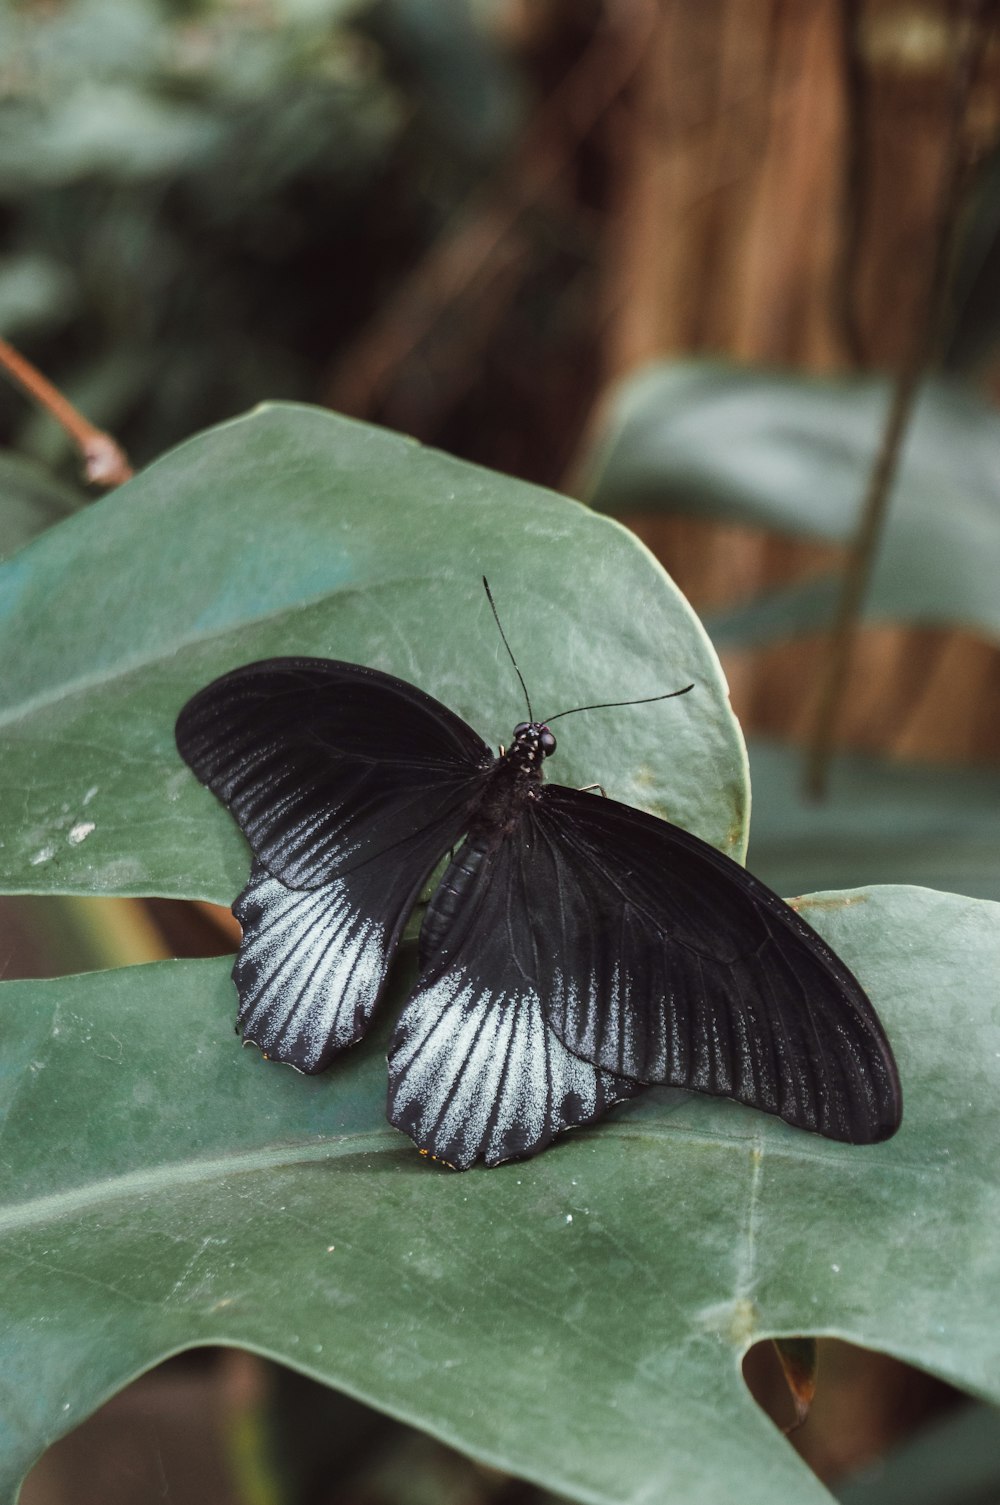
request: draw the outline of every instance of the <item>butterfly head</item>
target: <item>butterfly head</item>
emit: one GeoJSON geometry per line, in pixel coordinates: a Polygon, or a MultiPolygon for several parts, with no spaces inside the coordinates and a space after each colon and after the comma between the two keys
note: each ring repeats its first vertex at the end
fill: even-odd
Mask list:
{"type": "Polygon", "coordinates": [[[521,765],[536,768],[556,750],[556,739],[547,725],[539,722],[523,722],[514,727],[512,745],[510,751],[521,765]]]}

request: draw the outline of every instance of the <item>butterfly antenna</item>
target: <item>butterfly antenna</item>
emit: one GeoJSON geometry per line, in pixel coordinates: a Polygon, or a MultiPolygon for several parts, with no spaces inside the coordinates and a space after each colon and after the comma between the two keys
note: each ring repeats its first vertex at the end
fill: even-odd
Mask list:
{"type": "Polygon", "coordinates": [[[485,591],[499,632],[521,685],[527,706],[529,722],[534,720],[530,701],[524,680],[505,634],[499,618],[492,593],[485,574],[482,578],[485,591]]]}
{"type": "Polygon", "coordinates": [[[598,709],[625,707],[650,703],[676,697],[687,693],[695,687],[693,683],[677,691],[655,696],[621,702],[603,703],[574,708],[556,714],[555,716],[544,718],[544,724],[548,725],[554,720],[569,714],[598,709]]]}

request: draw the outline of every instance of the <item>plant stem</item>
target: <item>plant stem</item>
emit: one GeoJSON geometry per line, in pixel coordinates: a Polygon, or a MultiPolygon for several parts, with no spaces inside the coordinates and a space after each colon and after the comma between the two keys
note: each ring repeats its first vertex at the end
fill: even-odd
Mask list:
{"type": "Polygon", "coordinates": [[[84,464],[84,475],[88,483],[109,487],[118,485],[129,479],[133,473],[125,454],[116,441],[93,425],[78,412],[59,390],[10,344],[0,338],[0,367],[35,401],[53,416],[80,451],[84,464]]]}
{"type": "Polygon", "coordinates": [[[963,24],[969,29],[957,61],[951,99],[951,118],[932,229],[932,241],[923,311],[895,385],[879,448],[866,486],[859,525],[846,564],[806,760],[805,789],[807,797],[820,800],[826,796],[830,760],[862,612],[906,432],[918,391],[938,343],[958,205],[965,178],[963,124],[966,102],[986,43],[986,13],[996,7],[990,0],[965,0],[955,24],[960,34],[963,24]]]}

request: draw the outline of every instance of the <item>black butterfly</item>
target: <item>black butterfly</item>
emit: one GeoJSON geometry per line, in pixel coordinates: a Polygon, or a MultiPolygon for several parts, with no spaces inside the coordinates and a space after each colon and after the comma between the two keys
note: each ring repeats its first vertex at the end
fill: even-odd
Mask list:
{"type": "Polygon", "coordinates": [[[548,724],[529,720],[515,728],[511,747],[497,758],[467,723],[422,690],[378,670],[324,659],[290,658],[251,663],[216,680],[187,702],[176,724],[177,747],[194,772],[232,812],[254,851],[251,879],[233,907],[244,933],[234,968],[242,1033],[270,1057],[316,1073],[366,1032],[409,911],[441,856],[458,846],[426,909],[419,940],[420,974],[389,1045],[388,1117],[423,1150],[459,1169],[533,1155],[565,1129],[590,1122],[653,1082],[727,1096],[834,1139],[868,1144],[891,1136],[901,1121],[901,1094],[893,1055],[872,1005],[852,973],[795,911],[736,863],[677,826],[593,793],[542,783],[542,763],[557,746],[548,724]]]}

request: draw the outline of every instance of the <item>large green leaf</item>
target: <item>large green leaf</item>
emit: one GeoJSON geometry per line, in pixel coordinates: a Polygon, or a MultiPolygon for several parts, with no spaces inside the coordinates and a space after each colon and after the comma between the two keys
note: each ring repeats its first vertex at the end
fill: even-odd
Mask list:
{"type": "Polygon", "coordinates": [[[43,1447],[138,1371],[190,1343],[241,1344],[269,1354],[427,1429],[484,1459],[587,1501],[797,1504],[828,1498],[749,1397],[739,1371],[747,1346],[768,1334],[829,1333],[892,1352],[986,1398],[1000,1399],[1000,1330],[992,1306],[1000,1275],[1000,1175],[994,1135],[1000,1078],[1000,907],[989,903],[900,887],[813,898],[805,911],[869,987],[897,1050],[906,1100],[904,1127],[890,1143],[861,1149],[820,1140],[731,1103],[659,1091],[527,1163],[459,1175],[425,1161],[382,1119],[385,1067],[377,1049],[364,1047],[321,1078],[305,1079],[238,1048],[232,1032],[234,1000],[224,961],[172,963],[0,989],[7,1047],[0,1105],[3,1468],[9,1487],[43,1447]]]}
{"type": "Polygon", "coordinates": [[[753,810],[748,866],[781,894],[792,894],[872,883],[916,884],[1000,901],[1000,774],[989,770],[913,766],[859,755],[844,755],[834,760],[827,799],[816,801],[803,796],[803,750],[755,740],[750,746],[753,810]]]}
{"type": "MultiPolygon", "coordinates": [[[[694,361],[651,366],[623,384],[610,408],[605,431],[586,467],[585,491],[594,506],[610,512],[649,509],[721,519],[836,542],[851,539],[886,416],[890,385],[880,378],[813,378],[737,367],[720,362],[694,361]]],[[[865,610],[871,618],[965,625],[993,636],[1000,633],[1000,413],[958,383],[936,380],[925,385],[908,431],[865,610]]],[[[764,601],[738,620],[743,635],[754,640],[818,627],[831,592],[828,582],[812,582],[793,593],[764,601]]],[[[727,640],[737,636],[735,621],[727,621],[727,640]]]]}
{"type": "Polygon", "coordinates": [[[525,714],[517,682],[489,612],[480,577],[487,573],[537,713],[667,691],[695,680],[695,693],[657,705],[591,713],[563,721],[554,777],[568,784],[602,783],[608,793],[678,820],[736,856],[744,850],[746,757],[717,662],[699,622],[648,552],[621,526],[561,497],[422,448],[407,439],[305,407],[272,405],[194,439],[0,566],[0,748],[0,888],[9,892],[156,894],[230,901],[245,880],[248,857],[232,821],[182,765],[172,741],[175,717],[189,694],[233,665],[276,654],[317,654],[370,664],[400,674],[443,699],[496,745],[525,714]]]}

